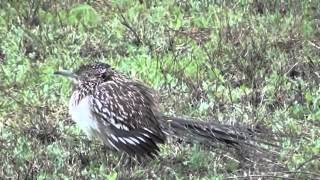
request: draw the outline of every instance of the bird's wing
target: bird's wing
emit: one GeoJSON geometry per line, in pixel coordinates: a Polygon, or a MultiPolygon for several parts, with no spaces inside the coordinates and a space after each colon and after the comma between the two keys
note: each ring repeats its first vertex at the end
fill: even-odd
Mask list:
{"type": "Polygon", "coordinates": [[[93,96],[92,109],[100,125],[100,132],[104,134],[104,141],[113,147],[118,150],[123,150],[130,154],[147,154],[151,156],[157,153],[158,149],[156,143],[164,143],[165,137],[161,130],[158,122],[154,114],[154,106],[151,92],[141,84],[134,82],[127,82],[125,85],[117,83],[113,81],[108,81],[99,85],[99,91],[93,96]]]}

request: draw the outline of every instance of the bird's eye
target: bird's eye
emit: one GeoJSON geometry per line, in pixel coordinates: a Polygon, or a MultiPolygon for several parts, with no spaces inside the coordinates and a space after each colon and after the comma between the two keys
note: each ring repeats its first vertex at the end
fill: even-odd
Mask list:
{"type": "Polygon", "coordinates": [[[111,79],[111,75],[106,74],[108,73],[103,73],[102,76],[101,76],[104,81],[110,81],[111,79]]]}

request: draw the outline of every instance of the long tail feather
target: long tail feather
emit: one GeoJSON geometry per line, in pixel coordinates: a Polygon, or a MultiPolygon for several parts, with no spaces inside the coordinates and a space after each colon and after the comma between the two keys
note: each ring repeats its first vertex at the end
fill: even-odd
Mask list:
{"type": "Polygon", "coordinates": [[[161,124],[163,131],[172,136],[187,139],[187,141],[192,141],[196,140],[203,144],[207,144],[212,145],[215,147],[220,147],[216,145],[220,143],[236,148],[234,148],[241,156],[250,161],[272,161],[275,157],[279,155],[278,150],[278,146],[277,144],[278,140],[272,137],[272,133],[264,132],[260,132],[254,128],[237,125],[225,125],[215,122],[207,122],[192,120],[185,118],[162,115],[160,119],[162,119],[161,124]]]}

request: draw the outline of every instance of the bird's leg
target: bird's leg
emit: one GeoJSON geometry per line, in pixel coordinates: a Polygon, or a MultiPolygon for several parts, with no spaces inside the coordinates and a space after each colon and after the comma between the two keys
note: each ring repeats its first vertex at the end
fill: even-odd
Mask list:
{"type": "Polygon", "coordinates": [[[142,164],[142,160],[144,160],[140,157],[135,157],[131,156],[126,153],[122,153],[120,158],[119,165],[120,163],[123,167],[127,168],[131,168],[135,166],[136,165],[140,165],[142,164]]]}
{"type": "Polygon", "coordinates": [[[109,146],[103,145],[102,148],[101,148],[104,154],[108,154],[109,153],[107,152],[112,150],[109,146]]]}
{"type": "Polygon", "coordinates": [[[128,154],[124,153],[123,153],[121,157],[122,158],[122,162],[123,166],[129,168],[133,166],[132,156],[131,158],[128,154]]]}
{"type": "Polygon", "coordinates": [[[77,153],[78,158],[79,158],[81,163],[81,167],[79,168],[83,169],[89,165],[91,160],[90,161],[90,157],[88,155],[89,153],[85,150],[90,149],[90,148],[92,141],[90,140],[85,139],[81,140],[81,146],[83,147],[80,147],[80,151],[78,152],[77,153]]]}
{"type": "Polygon", "coordinates": [[[92,144],[92,139],[88,138],[90,139],[85,139],[83,140],[84,144],[83,142],[84,145],[85,150],[86,149],[90,149],[90,148],[92,144]]]}
{"type": "Polygon", "coordinates": [[[129,168],[130,168],[136,165],[136,161],[134,157],[131,156],[126,153],[122,153],[121,160],[124,167],[129,168]]]}

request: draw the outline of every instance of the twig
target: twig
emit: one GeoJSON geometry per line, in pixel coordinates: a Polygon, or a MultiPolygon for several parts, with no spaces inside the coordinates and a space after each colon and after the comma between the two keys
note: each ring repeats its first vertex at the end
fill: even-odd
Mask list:
{"type": "Polygon", "coordinates": [[[320,160],[320,156],[319,155],[316,155],[312,156],[312,157],[301,164],[296,168],[296,171],[300,169],[308,163],[314,160],[318,160],[316,159],[320,160]]]}
{"type": "Polygon", "coordinates": [[[314,176],[318,178],[320,178],[320,174],[310,172],[306,171],[285,171],[281,172],[273,172],[276,173],[280,173],[295,174],[304,174],[314,176]]]}
{"type": "Polygon", "coordinates": [[[294,67],[296,67],[299,63],[300,62],[296,62],[288,71],[284,74],[285,76],[292,71],[294,67]]]}
{"type": "Polygon", "coordinates": [[[229,177],[225,177],[225,179],[245,179],[260,178],[268,178],[266,177],[273,178],[277,178],[286,179],[290,179],[295,180],[295,178],[291,178],[283,176],[271,175],[249,175],[245,176],[237,176],[229,177]]]}
{"type": "Polygon", "coordinates": [[[138,43],[138,44],[142,44],[142,41],[139,35],[138,34],[129,23],[125,17],[124,18],[123,14],[120,14],[120,15],[122,19],[121,24],[122,24],[130,30],[133,34],[138,43]]]}
{"type": "Polygon", "coordinates": [[[310,41],[308,41],[308,43],[317,49],[320,50],[320,46],[319,46],[316,44],[310,41]]]}
{"type": "Polygon", "coordinates": [[[277,178],[288,179],[297,179],[295,178],[286,177],[283,175],[294,174],[304,174],[312,176],[318,178],[320,177],[320,174],[304,171],[280,171],[278,172],[273,172],[266,174],[260,174],[262,175],[256,174],[252,174],[241,176],[233,176],[225,177],[225,179],[245,179],[257,177],[262,177],[260,178],[267,177],[277,178]],[[281,176],[277,174],[279,174],[284,174],[281,176]]]}

